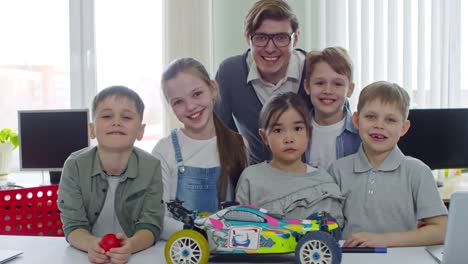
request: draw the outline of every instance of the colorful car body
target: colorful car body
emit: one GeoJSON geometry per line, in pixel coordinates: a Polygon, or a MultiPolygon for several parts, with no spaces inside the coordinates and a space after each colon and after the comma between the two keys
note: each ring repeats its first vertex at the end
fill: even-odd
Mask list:
{"type": "MultiPolygon", "coordinates": [[[[317,220],[305,220],[279,219],[268,215],[266,210],[249,205],[240,205],[226,208],[208,216],[195,219],[194,225],[197,229],[205,231],[211,253],[222,254],[241,254],[290,253],[295,251],[299,238],[308,232],[324,230],[324,225],[317,220]]],[[[325,224],[326,231],[331,231],[338,228],[338,223],[328,220],[325,224]]]]}
{"type": "Polygon", "coordinates": [[[197,263],[203,264],[208,263],[210,254],[270,254],[295,253],[296,263],[305,264],[341,264],[341,249],[335,237],[336,233],[340,230],[338,225],[326,212],[318,212],[311,216],[312,220],[298,220],[278,218],[269,215],[264,209],[249,205],[239,205],[226,208],[207,216],[199,216],[196,211],[191,211],[184,208],[181,201],[175,200],[168,203],[168,208],[176,218],[184,223],[185,229],[174,233],[167,241],[165,247],[165,257],[168,264],[197,263]]]}

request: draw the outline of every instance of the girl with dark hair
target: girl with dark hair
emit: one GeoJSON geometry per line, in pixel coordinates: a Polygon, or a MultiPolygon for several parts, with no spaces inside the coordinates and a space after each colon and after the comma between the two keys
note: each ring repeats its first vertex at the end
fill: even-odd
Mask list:
{"type": "Polygon", "coordinates": [[[343,221],[342,206],[343,198],[338,186],[330,175],[322,168],[315,168],[303,162],[303,155],[307,148],[311,132],[310,121],[308,110],[304,101],[296,93],[285,93],[274,97],[264,105],[260,114],[260,126],[259,133],[266,147],[271,151],[272,159],[249,167],[244,170],[239,180],[236,193],[237,202],[258,206],[266,209],[273,215],[296,219],[306,219],[318,211],[327,211],[342,227],[343,221]]]}

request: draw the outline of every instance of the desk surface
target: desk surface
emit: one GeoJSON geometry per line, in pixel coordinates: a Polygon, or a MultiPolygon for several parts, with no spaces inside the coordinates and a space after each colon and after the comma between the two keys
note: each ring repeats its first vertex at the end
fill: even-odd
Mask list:
{"type": "MultiPolygon", "coordinates": [[[[40,263],[60,264],[65,263],[69,264],[82,263],[88,263],[87,254],[76,249],[70,246],[63,237],[40,237],[18,236],[0,236],[0,248],[5,249],[15,249],[22,250],[24,253],[17,258],[7,263],[9,264],[40,263]]],[[[361,253],[362,254],[350,253],[343,254],[342,264],[375,263],[383,264],[404,263],[436,263],[423,247],[413,247],[411,248],[389,248],[387,254],[361,253]]],[[[286,255],[264,256],[259,256],[256,262],[251,262],[255,256],[246,257],[214,256],[210,259],[210,263],[296,263],[293,254],[286,255]]],[[[155,246],[131,256],[129,263],[165,263],[164,256],[164,242],[159,242],[155,246]]]]}
{"type": "Polygon", "coordinates": [[[444,203],[449,203],[450,201],[450,197],[454,192],[459,191],[468,191],[468,176],[464,175],[462,176],[454,176],[447,178],[445,178],[440,180],[443,184],[443,186],[439,188],[439,193],[444,203]]]}
{"type": "Polygon", "coordinates": [[[0,186],[5,185],[8,183],[13,183],[20,186],[27,187],[36,187],[40,185],[48,185],[50,184],[49,173],[47,172],[35,171],[24,171],[20,172],[13,172],[11,173],[6,176],[0,178],[0,186]]]}

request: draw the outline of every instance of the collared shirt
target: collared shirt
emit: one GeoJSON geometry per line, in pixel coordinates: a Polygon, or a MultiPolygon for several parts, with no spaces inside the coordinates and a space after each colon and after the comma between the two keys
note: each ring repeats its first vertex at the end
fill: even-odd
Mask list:
{"type": "MultiPolygon", "coordinates": [[[[131,237],[139,230],[146,229],[153,233],[155,242],[157,241],[162,227],[164,212],[164,208],[161,202],[163,188],[162,183],[160,162],[149,153],[134,147],[128,162],[127,169],[115,191],[115,212],[119,222],[127,237],[131,237]]],[[[76,229],[81,228],[91,232],[94,225],[104,205],[109,185],[101,167],[97,147],[93,147],[74,152],[65,162],[59,189],[59,206],[64,232],[66,236],[76,229]]]]}
{"type": "Polygon", "coordinates": [[[346,199],[343,211],[345,218],[345,225],[343,231],[343,239],[347,238],[350,234],[358,232],[372,232],[376,233],[393,232],[404,232],[417,228],[417,220],[448,214],[438,192],[433,175],[429,167],[419,160],[404,155],[396,145],[378,168],[373,168],[366,156],[361,145],[357,153],[338,160],[332,164],[329,170],[330,174],[336,181],[346,199]]]}
{"type": "Polygon", "coordinates": [[[251,82],[258,97],[261,103],[264,104],[274,95],[281,93],[292,92],[297,93],[301,84],[300,82],[301,80],[303,69],[305,61],[305,55],[297,50],[293,50],[290,59],[285,77],[279,81],[276,85],[265,81],[262,79],[255,62],[252,57],[251,53],[249,51],[246,61],[249,71],[247,78],[247,82],[251,82]]]}

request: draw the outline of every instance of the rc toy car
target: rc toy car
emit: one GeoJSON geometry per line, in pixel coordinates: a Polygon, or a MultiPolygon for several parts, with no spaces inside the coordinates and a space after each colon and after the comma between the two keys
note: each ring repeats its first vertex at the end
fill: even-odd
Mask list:
{"type": "Polygon", "coordinates": [[[295,253],[296,263],[307,264],[337,264],[341,262],[342,253],[339,245],[333,234],[333,230],[339,230],[339,226],[327,213],[319,212],[310,220],[297,220],[280,218],[269,215],[266,210],[250,205],[238,205],[229,207],[207,216],[199,216],[197,211],[188,210],[182,206],[183,202],[177,200],[166,203],[168,208],[175,218],[185,223],[184,229],[173,234],[165,244],[165,257],[168,264],[183,264],[207,263],[209,258],[210,254],[270,254],[295,253]]]}

